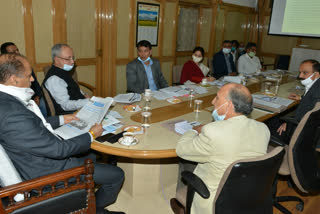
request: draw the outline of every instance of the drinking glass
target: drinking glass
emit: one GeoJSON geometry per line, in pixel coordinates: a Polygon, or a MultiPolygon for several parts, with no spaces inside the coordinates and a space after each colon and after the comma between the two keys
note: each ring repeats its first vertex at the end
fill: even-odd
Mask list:
{"type": "Polygon", "coordinates": [[[150,126],[151,120],[151,114],[153,113],[149,112],[142,112],[141,115],[142,123],[142,127],[147,128],[151,127],[150,126]]]}
{"type": "Polygon", "coordinates": [[[194,108],[194,112],[201,112],[201,104],[204,102],[201,100],[195,100],[194,103],[195,103],[194,108]]]}

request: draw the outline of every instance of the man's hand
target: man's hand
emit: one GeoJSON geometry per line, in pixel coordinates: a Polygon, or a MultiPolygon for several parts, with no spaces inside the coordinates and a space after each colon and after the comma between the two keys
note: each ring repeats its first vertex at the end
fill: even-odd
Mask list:
{"type": "Polygon", "coordinates": [[[84,94],[85,98],[89,98],[90,100],[91,96],[87,94],[86,94],[84,94]]]}
{"type": "Polygon", "coordinates": [[[95,125],[91,127],[90,132],[91,130],[94,134],[94,138],[95,136],[96,138],[102,135],[104,129],[102,128],[102,124],[95,124],[95,125]]]}
{"type": "Polygon", "coordinates": [[[207,79],[207,81],[211,82],[215,80],[217,80],[213,77],[207,77],[204,79],[207,79]]]}
{"type": "Polygon", "coordinates": [[[297,101],[301,100],[301,96],[297,94],[293,93],[292,93],[287,97],[290,99],[297,101]]]}
{"type": "Polygon", "coordinates": [[[199,135],[201,133],[203,125],[198,125],[200,126],[196,126],[192,128],[197,131],[199,135]]]}
{"type": "Polygon", "coordinates": [[[232,72],[228,75],[231,76],[236,76],[238,74],[236,72],[232,72]]]}
{"type": "Polygon", "coordinates": [[[40,97],[39,96],[35,96],[33,99],[35,103],[39,106],[40,104],[40,97]]]}
{"type": "Polygon", "coordinates": [[[287,130],[286,129],[287,123],[285,123],[281,124],[282,125],[278,128],[277,132],[279,133],[279,135],[283,134],[281,133],[287,130]]]}
{"type": "Polygon", "coordinates": [[[76,117],[75,114],[70,114],[66,115],[63,115],[64,121],[65,124],[69,123],[73,120],[78,120],[80,119],[76,117]]]}

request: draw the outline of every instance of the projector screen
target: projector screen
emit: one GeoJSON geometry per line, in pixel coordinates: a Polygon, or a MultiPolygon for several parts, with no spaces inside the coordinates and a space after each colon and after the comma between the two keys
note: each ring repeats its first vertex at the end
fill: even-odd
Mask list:
{"type": "Polygon", "coordinates": [[[316,37],[320,37],[320,0],[274,0],[273,4],[272,11],[269,28],[269,34],[283,35],[300,36],[316,37]]]}

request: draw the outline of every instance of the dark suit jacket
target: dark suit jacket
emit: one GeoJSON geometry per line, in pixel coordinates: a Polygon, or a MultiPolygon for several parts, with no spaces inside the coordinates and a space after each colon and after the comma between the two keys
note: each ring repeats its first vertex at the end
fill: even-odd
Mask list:
{"type": "MultiPolygon", "coordinates": [[[[0,92],[0,143],[6,151],[20,175],[26,180],[53,173],[74,167],[82,165],[83,161],[77,158],[71,157],[82,153],[87,152],[90,148],[91,143],[90,134],[86,133],[77,137],[67,140],[60,140],[44,127],[42,120],[24,106],[24,104],[12,96],[2,92],[0,92]]],[[[57,128],[59,124],[59,117],[53,117],[47,120],[47,121],[52,124],[53,128],[57,128]]]]}
{"type": "MultiPolygon", "coordinates": [[[[127,88],[127,92],[143,93],[145,90],[149,88],[149,85],[147,76],[143,63],[137,59],[134,60],[127,64],[126,70],[127,88]]],[[[159,61],[153,58],[152,59],[153,63],[151,66],[151,68],[153,75],[154,80],[157,87],[159,89],[163,88],[168,87],[167,81],[165,79],[161,71],[160,65],[159,61]]]]}
{"type": "Polygon", "coordinates": [[[302,96],[302,98],[295,112],[295,118],[299,123],[302,118],[308,111],[312,110],[317,102],[320,102],[320,78],[316,80],[316,81],[309,90],[306,94],[307,95],[302,96]]]}
{"type": "MultiPolygon", "coordinates": [[[[221,49],[221,51],[220,51],[214,55],[213,60],[213,69],[214,71],[213,76],[217,79],[218,79],[223,76],[227,76],[228,74],[228,70],[226,62],[224,55],[224,54],[221,49]]],[[[235,66],[232,55],[230,53],[229,60],[231,67],[232,72],[236,72],[235,66]]]]}

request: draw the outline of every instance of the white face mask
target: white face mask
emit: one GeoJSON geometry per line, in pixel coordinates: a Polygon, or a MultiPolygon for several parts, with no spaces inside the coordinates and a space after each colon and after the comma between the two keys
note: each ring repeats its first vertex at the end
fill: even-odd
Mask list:
{"type": "Polygon", "coordinates": [[[30,88],[25,88],[17,87],[9,85],[6,85],[0,84],[0,91],[2,91],[13,96],[18,98],[23,101],[27,103],[28,102],[29,102],[34,94],[34,91],[30,88]]]}
{"type": "Polygon", "coordinates": [[[71,65],[65,64],[64,63],[63,70],[68,71],[72,70],[74,66],[74,64],[71,65]]]}
{"type": "Polygon", "coordinates": [[[301,79],[301,84],[302,84],[306,87],[310,86],[314,81],[315,80],[310,79],[313,77],[314,73],[306,79],[302,80],[301,79]]]}
{"type": "Polygon", "coordinates": [[[231,49],[227,48],[223,48],[223,50],[222,50],[224,54],[229,54],[231,51],[231,49]]]}
{"type": "Polygon", "coordinates": [[[199,57],[194,55],[192,55],[192,58],[195,63],[200,63],[198,62],[202,61],[203,57],[199,57]]]}

